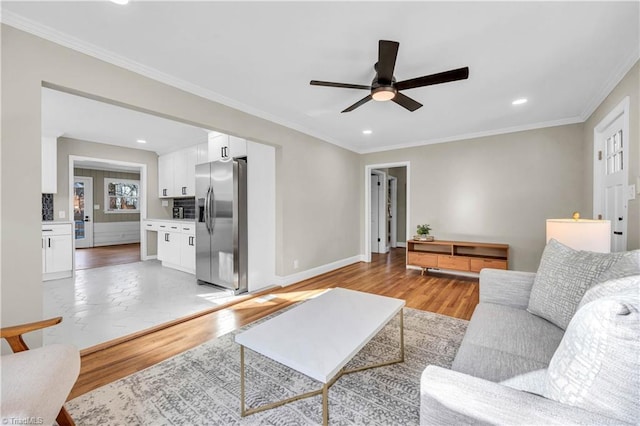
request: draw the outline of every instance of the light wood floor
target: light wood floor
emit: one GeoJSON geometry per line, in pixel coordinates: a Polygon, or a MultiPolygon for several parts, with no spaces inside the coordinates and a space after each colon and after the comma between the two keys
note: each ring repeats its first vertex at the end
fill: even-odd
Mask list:
{"type": "Polygon", "coordinates": [[[236,329],[285,307],[314,295],[328,288],[341,287],[404,299],[407,307],[429,311],[464,319],[469,319],[478,301],[479,289],[477,279],[458,277],[441,274],[426,274],[422,277],[419,271],[405,269],[405,249],[394,249],[387,255],[373,254],[371,263],[357,263],[284,288],[273,289],[268,292],[278,297],[266,301],[253,297],[204,315],[189,319],[166,328],[99,350],[90,348],[83,351],[80,376],[70,395],[70,399],[148,367],[221,335],[236,329]]]}
{"type": "Polygon", "coordinates": [[[137,262],[141,260],[140,255],[140,243],[127,244],[87,248],[77,248],[75,251],[75,258],[76,270],[87,269],[137,262]]]}

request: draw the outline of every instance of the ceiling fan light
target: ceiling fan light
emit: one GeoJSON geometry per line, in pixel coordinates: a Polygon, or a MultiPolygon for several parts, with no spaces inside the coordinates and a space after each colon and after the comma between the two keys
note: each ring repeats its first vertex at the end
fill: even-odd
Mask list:
{"type": "Polygon", "coordinates": [[[396,94],[396,90],[392,87],[380,87],[373,90],[372,94],[372,98],[377,101],[388,101],[394,98],[396,94]]]}

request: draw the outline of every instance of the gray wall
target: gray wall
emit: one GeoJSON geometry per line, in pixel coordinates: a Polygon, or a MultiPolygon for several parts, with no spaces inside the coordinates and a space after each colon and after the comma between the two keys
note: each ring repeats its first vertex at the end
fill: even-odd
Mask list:
{"type": "Polygon", "coordinates": [[[91,177],[93,180],[93,204],[101,205],[98,210],[93,210],[93,223],[120,222],[135,222],[140,221],[140,213],[126,213],[108,214],[104,212],[105,207],[104,192],[104,178],[115,178],[127,180],[140,180],[140,173],[134,173],[78,168],[74,168],[74,176],[91,177]]]}
{"type": "MultiPolygon", "coordinates": [[[[447,239],[505,243],[510,245],[510,269],[536,271],[545,241],[545,219],[553,217],[568,217],[583,205],[584,148],[581,124],[576,124],[411,148],[368,154],[363,156],[363,165],[406,161],[410,161],[410,221],[408,227],[411,231],[420,223],[429,223],[433,228],[431,234],[440,239],[447,239]]],[[[364,181],[360,185],[364,193],[364,181]]],[[[364,218],[361,227],[364,233],[364,218]]]]}
{"type": "MultiPolygon", "coordinates": [[[[629,184],[637,184],[636,178],[640,175],[640,109],[639,105],[640,91],[640,62],[637,62],[612,91],[584,124],[584,162],[585,178],[584,195],[585,203],[583,211],[593,214],[593,173],[594,129],[606,116],[614,108],[627,96],[630,96],[629,129],[629,184]]],[[[636,199],[628,202],[628,224],[627,247],[631,249],[640,249],[640,196],[636,195],[636,199]]]]}
{"type": "MultiPolygon", "coordinates": [[[[0,213],[2,224],[2,240],[0,246],[2,293],[2,325],[9,325],[42,319],[42,296],[40,239],[41,205],[41,85],[54,86],[169,118],[276,146],[276,274],[287,275],[294,273],[293,260],[299,260],[300,271],[359,255],[360,213],[357,194],[359,189],[358,155],[315,138],[180,90],[31,35],[3,24],[1,46],[2,62],[2,143],[0,155],[2,187],[0,213]],[[20,185],[6,185],[18,177],[20,185]],[[333,164],[329,172],[325,164],[333,164]]],[[[29,341],[38,345],[42,338],[36,333],[29,341]]],[[[66,176],[57,182],[61,189],[68,180],[66,176]]],[[[156,171],[148,169],[150,181],[156,171]]],[[[155,215],[150,204],[149,215],[155,215]]]]}

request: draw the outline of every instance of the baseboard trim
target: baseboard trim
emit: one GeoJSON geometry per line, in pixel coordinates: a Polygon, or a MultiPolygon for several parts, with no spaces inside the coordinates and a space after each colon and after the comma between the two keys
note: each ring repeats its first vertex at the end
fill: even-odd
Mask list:
{"type": "Polygon", "coordinates": [[[402,248],[406,248],[406,242],[398,242],[397,241],[396,246],[402,248]]]}
{"type": "Polygon", "coordinates": [[[288,286],[314,277],[349,265],[363,261],[363,256],[358,255],[347,258],[313,268],[297,273],[285,276],[280,276],[276,275],[276,283],[282,287],[288,286]]]}

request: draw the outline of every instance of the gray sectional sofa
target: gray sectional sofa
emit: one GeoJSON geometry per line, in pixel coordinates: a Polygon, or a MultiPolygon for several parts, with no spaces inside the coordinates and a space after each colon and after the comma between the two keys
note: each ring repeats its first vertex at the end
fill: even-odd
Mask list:
{"type": "Polygon", "coordinates": [[[421,425],[447,424],[639,424],[640,416],[640,316],[638,312],[640,295],[640,251],[605,256],[580,253],[554,242],[553,247],[546,246],[538,273],[484,269],[480,275],[480,298],[451,370],[429,365],[421,376],[421,425]],[[585,264],[590,271],[586,275],[565,267],[568,261],[585,264]],[[569,296],[558,289],[568,282],[569,296]],[[540,283],[546,273],[551,282],[540,283]]]}

